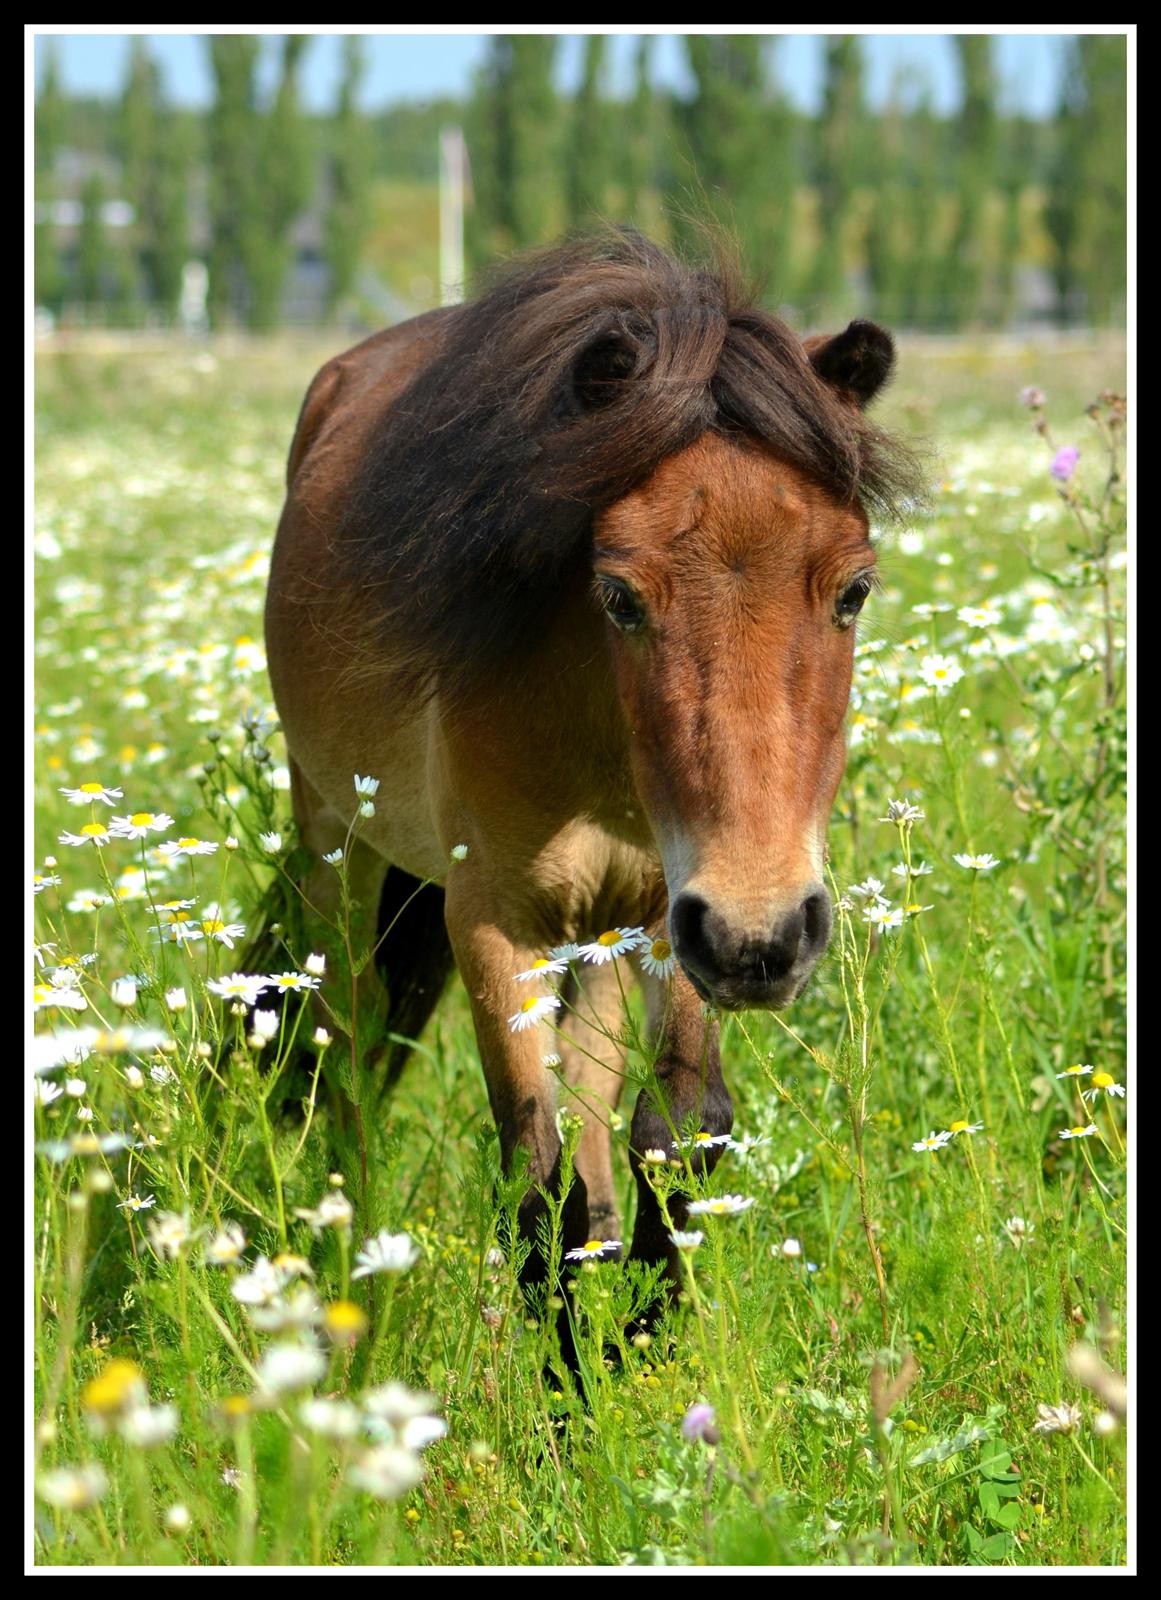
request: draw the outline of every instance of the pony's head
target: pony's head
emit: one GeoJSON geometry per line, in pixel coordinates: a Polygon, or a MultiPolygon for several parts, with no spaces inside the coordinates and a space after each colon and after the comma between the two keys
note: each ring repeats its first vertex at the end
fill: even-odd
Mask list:
{"type": "MultiPolygon", "coordinates": [[[[832,908],[822,877],[826,826],[845,761],[843,724],[851,683],[855,620],[874,583],[875,556],[865,512],[752,440],[710,431],[662,463],[645,482],[605,511],[596,523],[593,553],[595,597],[604,612],[635,782],[664,863],[673,949],[698,993],[721,1008],[780,1007],[797,997],[829,939],[832,908]]],[[[834,339],[811,341],[810,361],[854,405],[865,404],[889,374],[893,347],[883,331],[863,322],[834,339]]]]}

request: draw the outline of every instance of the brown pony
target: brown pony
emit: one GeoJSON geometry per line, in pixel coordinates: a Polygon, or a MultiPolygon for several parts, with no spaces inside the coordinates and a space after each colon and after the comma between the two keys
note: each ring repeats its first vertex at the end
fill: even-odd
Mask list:
{"type": "MultiPolygon", "coordinates": [[[[268,594],[266,628],[271,678],[289,749],[295,815],[317,865],[305,887],[312,903],[333,910],[339,879],[319,857],[343,844],[354,807],[353,774],[381,779],[374,810],[348,855],[352,894],[369,915],[364,948],[390,927],[378,955],[389,994],[385,1033],[417,1037],[455,961],[466,987],[505,1165],[524,1149],[535,1186],[560,1182],[555,1080],[543,1057],[552,1048],[587,1117],[564,1214],[565,1248],[621,1235],[607,1129],[626,1067],[616,1043],[622,996],[613,963],[585,969],[584,1004],[561,1011],[561,1042],[509,1024],[533,989],[515,979],[550,947],[628,926],[671,940],[679,966],[671,981],[643,977],[659,1050],[656,1087],[638,1097],[630,1139],[639,1197],[631,1258],[676,1267],[676,1254],[641,1166],[645,1151],[671,1148],[674,1126],[728,1133],[733,1111],[720,1071],[715,1010],[782,1007],[799,995],[828,940],[832,911],[822,879],[827,821],[842,771],[855,618],[874,582],[867,513],[883,514],[916,485],[912,460],[862,415],[894,363],[890,335],[867,321],[806,342],[753,304],[726,270],[689,271],[635,232],[619,231],[516,261],[473,303],[432,312],[376,335],[325,365],[309,388],[293,442],[268,594]]],[[[544,1200],[530,1188],[520,1222],[532,1245],[525,1280],[545,1275],[534,1241],[544,1200]]],[[[368,998],[380,979],[370,964],[358,980],[368,998]]]]}

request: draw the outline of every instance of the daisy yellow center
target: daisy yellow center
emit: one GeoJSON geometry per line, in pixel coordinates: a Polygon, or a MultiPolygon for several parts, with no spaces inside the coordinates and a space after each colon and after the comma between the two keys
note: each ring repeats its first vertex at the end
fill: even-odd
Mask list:
{"type": "MultiPolygon", "coordinates": [[[[76,1136],[72,1142],[72,1150],[75,1155],[88,1155],[98,1153],[100,1148],[98,1139],[93,1134],[82,1134],[76,1136]]],[[[135,1202],[131,1208],[136,1211],[139,1207],[139,1202],[135,1202]]]]}
{"type": "Polygon", "coordinates": [[[81,834],[88,837],[99,837],[106,834],[108,831],[104,824],[97,822],[90,822],[81,828],[81,834]]]}
{"type": "Polygon", "coordinates": [[[328,1306],[325,1313],[325,1318],[328,1328],[335,1332],[352,1333],[361,1333],[367,1328],[367,1317],[358,1305],[350,1301],[340,1300],[328,1306]]]}
{"type": "Polygon", "coordinates": [[[1112,1086],[1115,1081],[1111,1074],[1103,1072],[1098,1072],[1093,1075],[1093,1086],[1096,1087],[1106,1088],[1112,1086]]]}
{"type": "Polygon", "coordinates": [[[183,838],[179,840],[179,847],[183,848],[198,845],[201,841],[196,838],[189,837],[191,838],[183,838]]]}
{"type": "Polygon", "coordinates": [[[532,971],[538,971],[550,966],[551,964],[546,958],[539,958],[532,963],[532,971]]]}
{"type": "Polygon", "coordinates": [[[80,792],[87,794],[99,794],[103,792],[104,785],[97,783],[85,783],[80,786],[80,792]]]}
{"type": "Polygon", "coordinates": [[[222,921],[210,919],[203,921],[202,926],[207,933],[216,933],[222,931],[226,925],[222,921]]]}
{"type": "Polygon", "coordinates": [[[1079,1135],[1084,1134],[1087,1130],[1084,1125],[1075,1125],[1070,1130],[1073,1135],[1079,1135]]]}
{"type": "Polygon", "coordinates": [[[711,1141],[712,1136],[702,1130],[695,1137],[695,1143],[707,1143],[711,1141]]]}
{"type": "Polygon", "coordinates": [[[1065,1075],[1080,1075],[1084,1073],[1086,1069],[1083,1065],[1077,1064],[1066,1069],[1065,1075]]]}
{"type": "Polygon", "coordinates": [[[220,1408],[226,1417],[243,1417],[249,1414],[251,1410],[251,1403],[248,1397],[239,1395],[225,1397],[220,1408]]]}
{"type": "Polygon", "coordinates": [[[249,636],[244,635],[238,637],[235,642],[236,646],[244,646],[252,644],[254,640],[249,636]]]}
{"type": "Polygon", "coordinates": [[[590,1240],[584,1245],[584,1249],[589,1252],[597,1253],[603,1250],[605,1244],[600,1240],[590,1240]]]}
{"type": "Polygon", "coordinates": [[[526,1000],[522,1003],[521,1010],[524,1014],[535,1010],[539,1003],[537,998],[533,997],[526,1000]]]}
{"type": "Polygon", "coordinates": [[[144,1374],[136,1364],[128,1360],[117,1358],[110,1361],[102,1373],[85,1385],[82,1391],[82,1403],[87,1409],[99,1412],[114,1412],[119,1410],[132,1393],[144,1380],[144,1374]]]}
{"type": "Polygon", "coordinates": [[[672,948],[669,942],[663,938],[653,941],[651,948],[652,957],[657,961],[662,962],[671,958],[672,948]]]}
{"type": "Polygon", "coordinates": [[[966,1131],[969,1125],[966,1120],[953,1121],[950,1125],[950,1131],[956,1133],[966,1131]]]}
{"type": "Polygon", "coordinates": [[[189,914],[183,910],[170,915],[170,923],[180,923],[190,921],[189,914]]]}
{"type": "Polygon", "coordinates": [[[131,824],[135,827],[147,826],[153,822],[155,814],[142,812],[133,814],[130,819],[131,824]]]}
{"type": "Polygon", "coordinates": [[[599,936],[597,943],[606,948],[610,947],[620,942],[621,936],[619,930],[607,930],[599,936]]]}

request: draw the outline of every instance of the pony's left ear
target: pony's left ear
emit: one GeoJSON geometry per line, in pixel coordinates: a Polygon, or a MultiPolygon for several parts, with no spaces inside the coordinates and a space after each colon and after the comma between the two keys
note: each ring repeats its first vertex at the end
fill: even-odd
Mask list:
{"type": "Polygon", "coordinates": [[[857,320],[836,336],[816,335],[803,341],[809,360],[817,374],[829,385],[843,392],[861,408],[865,408],[889,379],[894,365],[895,349],[891,334],[871,321],[857,320]]]}

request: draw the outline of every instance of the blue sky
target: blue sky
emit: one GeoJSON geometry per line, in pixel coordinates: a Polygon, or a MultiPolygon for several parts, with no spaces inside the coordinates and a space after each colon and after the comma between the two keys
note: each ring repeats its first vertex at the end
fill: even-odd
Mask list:
{"type": "MultiPolygon", "coordinates": [[[[370,63],[363,99],[365,109],[376,109],[392,101],[465,94],[486,47],[487,35],[445,32],[435,35],[365,32],[370,63]]],[[[938,110],[947,111],[958,105],[958,79],[952,41],[946,34],[864,34],[869,101],[881,105],[897,72],[929,84],[938,110]]],[[[1000,80],[1006,105],[1037,117],[1049,114],[1056,104],[1065,34],[995,33],[1000,80]]],[[[126,33],[56,34],[64,85],[72,92],[109,96],[120,92],[129,45],[126,33]]],[[[145,36],[163,69],[169,93],[179,103],[203,107],[211,96],[204,35],[150,32],[145,36]]],[[[821,78],[823,38],[815,33],[778,34],[777,76],[793,100],[805,110],[817,110],[821,78]]],[[[340,36],[318,32],[304,60],[304,96],[310,109],[325,110],[332,106],[339,72],[340,36]]],[[[689,84],[679,35],[659,35],[653,60],[656,79],[680,91],[689,84]]],[[[612,36],[613,90],[623,93],[630,85],[637,34],[612,36]]],[[[558,73],[561,89],[570,90],[577,82],[582,41],[578,34],[561,34],[558,73]]],[[[38,82],[46,30],[35,33],[38,82]]],[[[264,66],[273,65],[277,35],[271,36],[264,53],[264,66]]]]}

